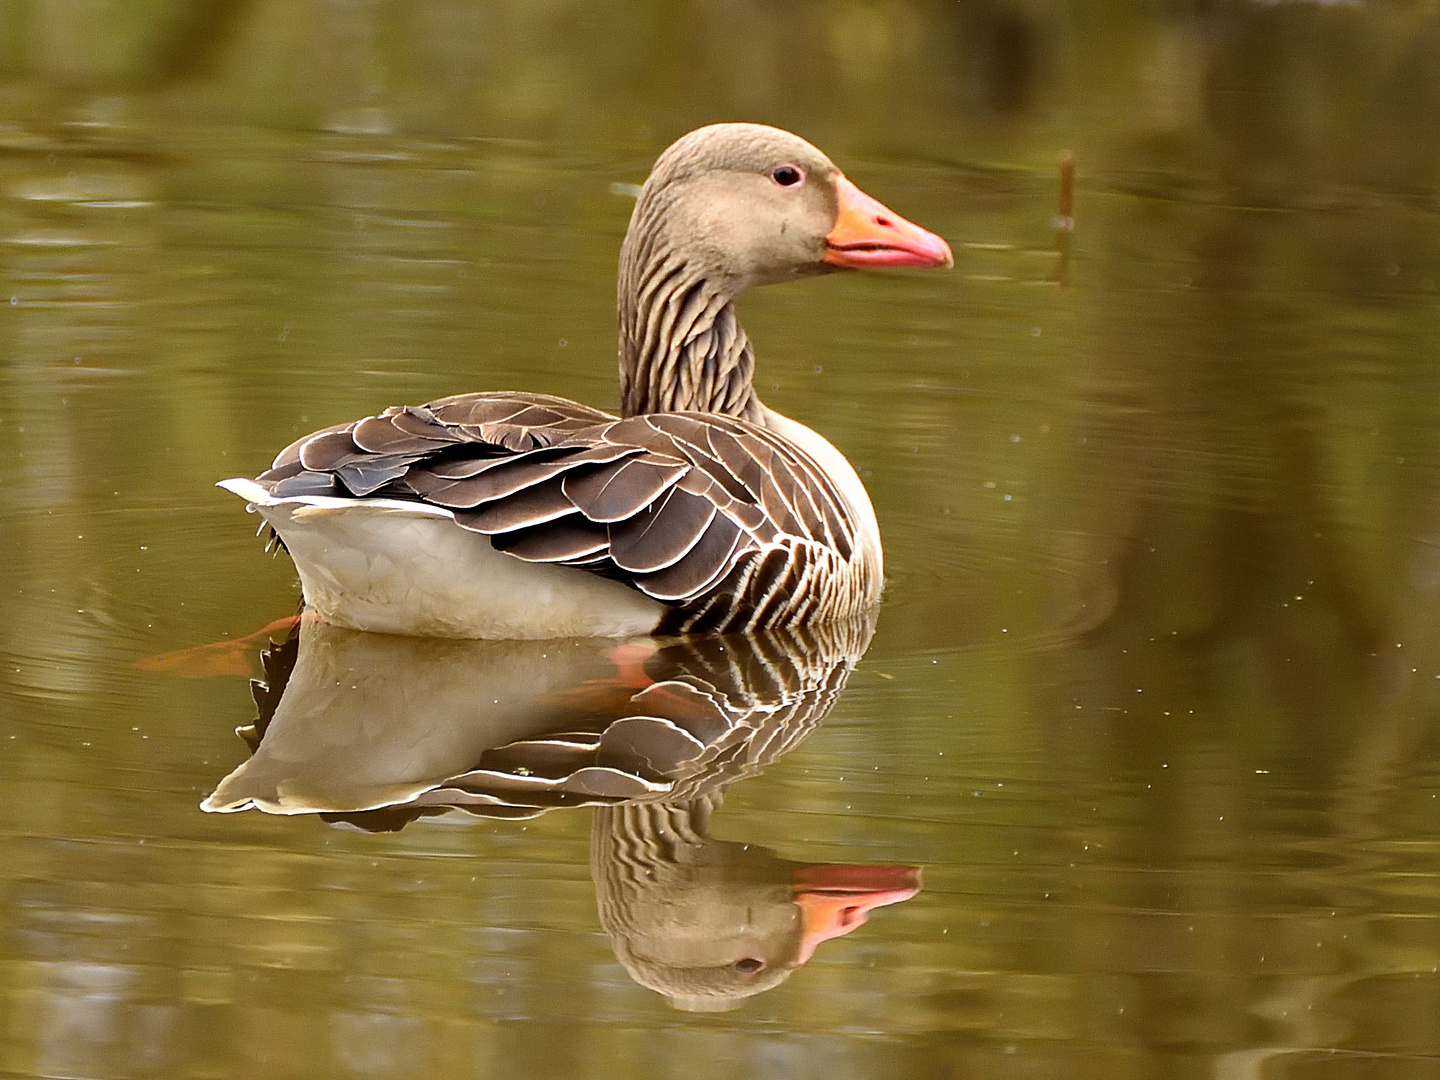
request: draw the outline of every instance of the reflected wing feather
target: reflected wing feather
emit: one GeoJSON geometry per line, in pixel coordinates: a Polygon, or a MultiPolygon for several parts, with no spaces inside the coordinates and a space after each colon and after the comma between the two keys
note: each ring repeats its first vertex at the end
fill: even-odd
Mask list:
{"type": "Polygon", "coordinates": [[[669,778],[704,753],[707,746],[691,734],[664,717],[640,715],[622,718],[610,724],[603,733],[598,756],[598,764],[656,779],[669,778]]]}
{"type": "Polygon", "coordinates": [[[728,731],[731,725],[714,694],[705,692],[691,683],[683,680],[671,679],[653,684],[632,697],[631,703],[634,708],[649,715],[660,716],[679,727],[705,746],[712,744],[728,731]]]}

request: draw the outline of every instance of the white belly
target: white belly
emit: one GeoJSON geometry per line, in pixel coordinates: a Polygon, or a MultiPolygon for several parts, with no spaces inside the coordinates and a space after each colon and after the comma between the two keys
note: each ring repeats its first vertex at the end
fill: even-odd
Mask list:
{"type": "Polygon", "coordinates": [[[232,478],[218,485],[247,500],[280,535],[296,566],[307,605],[329,622],[355,629],[416,636],[507,639],[530,639],[573,636],[627,637],[652,632],[665,610],[662,604],[622,584],[573,568],[525,562],[494,550],[487,537],[462,528],[441,508],[395,500],[309,496],[275,499],[253,481],[232,478]]]}

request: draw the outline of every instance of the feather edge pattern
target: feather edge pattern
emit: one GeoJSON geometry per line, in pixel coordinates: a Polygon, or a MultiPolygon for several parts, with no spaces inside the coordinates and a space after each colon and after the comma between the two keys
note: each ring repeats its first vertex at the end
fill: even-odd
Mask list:
{"type": "Polygon", "coordinates": [[[851,617],[873,605],[880,593],[879,570],[865,558],[856,518],[837,485],[806,452],[768,428],[742,419],[710,413],[663,413],[621,418],[558,397],[521,392],[489,392],[448,397],[421,407],[397,407],[347,425],[328,427],[287,447],[254,483],[276,496],[323,490],[334,497],[406,503],[451,516],[459,526],[491,537],[497,548],[523,560],[573,566],[621,580],[670,608],[657,633],[729,632],[851,617]],[[574,540],[549,543],[546,529],[563,529],[574,540]]]}

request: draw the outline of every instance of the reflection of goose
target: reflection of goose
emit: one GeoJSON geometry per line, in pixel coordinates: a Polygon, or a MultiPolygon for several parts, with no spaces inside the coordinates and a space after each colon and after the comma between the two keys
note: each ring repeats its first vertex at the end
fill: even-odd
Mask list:
{"type": "Polygon", "coordinates": [[[912,866],[808,864],[789,861],[758,845],[714,840],[708,834],[709,817],[718,795],[683,804],[635,803],[597,809],[592,832],[592,870],[602,926],[611,935],[616,955],[635,981],[665,995],[673,1006],[690,1011],[723,1011],[775,986],[810,959],[820,942],[846,934],[863,923],[870,909],[907,900],[920,890],[920,870],[912,866]]]}
{"type": "Polygon", "coordinates": [[[805,864],[782,859],[761,846],[710,839],[709,817],[730,782],[755,774],[802,741],[828,711],[870,639],[873,622],[845,620],[797,631],[621,644],[603,640],[439,641],[365,634],[317,622],[301,623],[296,636],[263,656],[270,686],[255,685],[261,719],[241,732],[254,752],[201,805],[214,812],[256,808],[280,814],[318,813],[366,830],[396,829],[420,816],[459,810],[490,817],[531,817],[561,805],[596,804],[591,861],[603,926],[612,934],[617,955],[634,978],[684,1009],[722,1009],[781,982],[825,940],[852,931],[874,907],[910,898],[920,886],[916,867],[805,864]]]}
{"type": "Polygon", "coordinates": [[[222,482],[263,514],[295,560],[307,603],[332,623],[363,629],[431,636],[529,638],[789,626],[854,616],[877,601],[883,580],[880,539],[872,506],[854,469],[824,437],[764,406],[753,391],[753,350],[734,313],[734,301],[746,288],[844,268],[952,265],[948,245],[864,195],[819,151],[790,133],[756,125],[724,124],[693,131],[663,153],[639,196],[622,251],[619,294],[622,419],[549,395],[503,392],[462,395],[316,432],[281,452],[265,475],[222,482]]]}
{"type": "Polygon", "coordinates": [[[533,815],[548,806],[633,799],[688,799],[759,771],[803,739],[830,707],[870,638],[872,621],[843,621],[782,633],[686,638],[663,646],[650,639],[624,646],[603,638],[532,641],[441,641],[368,634],[317,622],[301,624],[297,638],[264,656],[271,687],[256,692],[262,706],[253,756],[225,778],[203,805],[206,810],[264,809],[269,812],[352,814],[382,808],[466,808],[493,815],[533,815]]]}

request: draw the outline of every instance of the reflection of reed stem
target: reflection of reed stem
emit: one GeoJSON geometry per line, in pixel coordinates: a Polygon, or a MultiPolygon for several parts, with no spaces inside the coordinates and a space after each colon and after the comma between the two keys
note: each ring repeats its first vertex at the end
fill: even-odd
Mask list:
{"type": "Polygon", "coordinates": [[[1058,212],[1053,221],[1053,227],[1056,231],[1057,281],[1062,288],[1068,285],[1068,269],[1070,236],[1074,229],[1073,204],[1074,156],[1068,149],[1060,156],[1060,187],[1058,212]]]}

